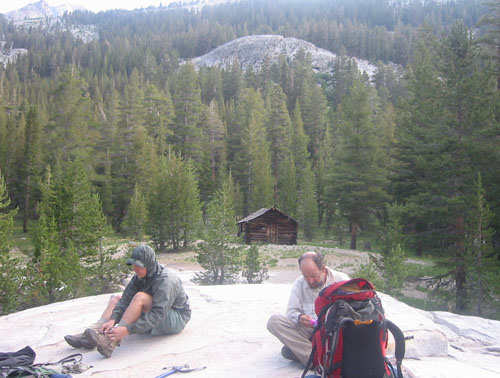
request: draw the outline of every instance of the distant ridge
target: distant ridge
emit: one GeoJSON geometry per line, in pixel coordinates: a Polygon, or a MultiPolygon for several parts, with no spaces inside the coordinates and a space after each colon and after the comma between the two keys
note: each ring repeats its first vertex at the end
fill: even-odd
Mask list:
{"type": "MultiPolygon", "coordinates": [[[[204,55],[190,60],[197,68],[204,66],[210,67],[215,66],[219,66],[222,68],[227,68],[237,59],[244,71],[250,66],[255,70],[260,70],[263,62],[267,59],[272,64],[277,63],[280,55],[284,55],[291,59],[302,49],[311,57],[313,68],[317,71],[324,72],[329,70],[331,66],[337,59],[337,55],[327,50],[318,47],[313,44],[306,41],[290,37],[286,38],[279,35],[255,35],[239,38],[224,44],[204,55]]],[[[360,70],[366,72],[370,77],[374,74],[376,67],[365,60],[354,58],[360,70]]]]}
{"type": "Polygon", "coordinates": [[[11,11],[5,14],[9,19],[14,21],[28,19],[35,19],[48,17],[58,17],[62,16],[66,12],[72,12],[76,10],[85,10],[85,8],[79,5],[63,4],[56,6],[50,6],[45,0],[41,0],[38,2],[32,3],[25,6],[17,10],[11,11]]]}

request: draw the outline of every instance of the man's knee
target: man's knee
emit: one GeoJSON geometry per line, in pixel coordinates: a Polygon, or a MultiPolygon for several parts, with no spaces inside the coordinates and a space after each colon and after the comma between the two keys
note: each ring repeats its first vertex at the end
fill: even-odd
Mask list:
{"type": "Polygon", "coordinates": [[[282,322],[282,316],[280,315],[272,315],[269,319],[267,323],[267,330],[273,334],[275,334],[277,329],[282,322]]]}
{"type": "Polygon", "coordinates": [[[118,303],[121,298],[121,295],[112,295],[110,298],[109,303],[114,307],[115,307],[117,303],[118,303]]]}
{"type": "Polygon", "coordinates": [[[152,306],[152,297],[150,294],[143,292],[137,292],[134,296],[131,303],[132,306],[132,304],[141,306],[143,310],[143,312],[147,312],[151,310],[152,306]]]}

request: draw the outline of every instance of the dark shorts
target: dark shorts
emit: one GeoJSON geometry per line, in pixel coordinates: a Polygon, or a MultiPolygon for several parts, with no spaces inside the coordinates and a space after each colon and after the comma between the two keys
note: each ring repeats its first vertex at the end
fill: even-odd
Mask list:
{"type": "Polygon", "coordinates": [[[151,330],[151,335],[155,336],[176,334],[181,332],[185,327],[189,320],[191,315],[191,311],[180,311],[172,308],[168,311],[166,316],[163,320],[151,330]]]}

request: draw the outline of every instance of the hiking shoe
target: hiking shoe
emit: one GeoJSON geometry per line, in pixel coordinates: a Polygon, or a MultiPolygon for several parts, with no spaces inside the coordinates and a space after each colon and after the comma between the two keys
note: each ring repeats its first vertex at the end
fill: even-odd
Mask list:
{"type": "Polygon", "coordinates": [[[85,330],[84,334],[86,338],[96,345],[99,352],[100,353],[107,358],[110,358],[114,350],[118,344],[116,341],[111,341],[104,333],[98,332],[89,328],[85,330]]]}
{"type": "Polygon", "coordinates": [[[68,335],[64,336],[65,341],[71,346],[75,348],[80,348],[91,349],[95,348],[96,344],[90,341],[84,334],[85,333],[79,333],[81,334],[72,335],[68,335]]]}
{"type": "Polygon", "coordinates": [[[285,346],[283,346],[281,352],[282,356],[286,359],[294,361],[298,361],[298,359],[295,355],[291,350],[291,349],[285,346]]]}

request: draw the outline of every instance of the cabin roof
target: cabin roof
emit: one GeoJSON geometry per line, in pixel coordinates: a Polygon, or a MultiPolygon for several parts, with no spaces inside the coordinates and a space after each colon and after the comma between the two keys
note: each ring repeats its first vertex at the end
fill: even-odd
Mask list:
{"type": "Polygon", "coordinates": [[[283,213],[277,209],[273,207],[271,208],[262,208],[250,214],[246,217],[237,222],[237,224],[246,223],[261,216],[271,210],[277,211],[278,212],[292,221],[296,223],[299,223],[291,217],[283,213]]]}

